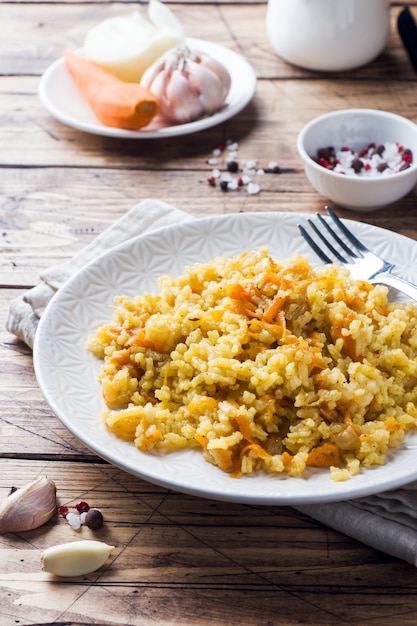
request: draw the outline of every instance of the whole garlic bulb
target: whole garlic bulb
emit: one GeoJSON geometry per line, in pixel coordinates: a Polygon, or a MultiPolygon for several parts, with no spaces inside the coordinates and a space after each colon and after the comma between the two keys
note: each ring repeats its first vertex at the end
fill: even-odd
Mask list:
{"type": "Polygon", "coordinates": [[[171,122],[180,123],[187,123],[195,120],[204,115],[213,114],[222,107],[230,89],[231,83],[230,74],[223,64],[209,55],[198,51],[191,50],[186,46],[179,46],[167,52],[146,70],[141,79],[141,85],[148,88],[158,100],[162,115],[171,122]]]}

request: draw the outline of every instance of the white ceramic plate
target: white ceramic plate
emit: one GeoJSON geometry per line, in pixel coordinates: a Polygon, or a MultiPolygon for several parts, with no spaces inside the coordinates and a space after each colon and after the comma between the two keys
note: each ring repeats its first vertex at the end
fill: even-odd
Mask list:
{"type": "Polygon", "coordinates": [[[49,67],[42,76],[39,86],[39,96],[46,109],[57,119],[67,125],[83,131],[95,134],[113,137],[140,139],[151,139],[176,136],[197,132],[221,123],[240,112],[252,100],[256,87],[256,75],[250,64],[241,56],[229,49],[214,43],[199,39],[187,38],[186,42],[190,48],[209,54],[224,64],[231,76],[231,87],[224,106],[220,111],[210,116],[190,123],[170,126],[159,130],[150,130],[142,129],[135,131],[113,128],[105,126],[99,122],[79,91],[66,68],[64,59],[60,58],[49,67]]]}
{"type": "MultiPolygon", "coordinates": [[[[202,452],[186,450],[164,455],[142,453],[131,444],[119,440],[103,426],[100,414],[105,407],[96,377],[101,363],[85,349],[86,338],[98,325],[113,318],[110,308],[114,296],[124,294],[131,296],[156,289],[156,278],[165,273],[181,274],[185,266],[197,261],[205,262],[219,255],[228,256],[268,245],[271,255],[283,261],[298,251],[319,265],[298,231],[297,223],[305,223],[307,215],[271,212],[238,214],[193,220],[130,240],[93,261],[70,280],[51,301],[39,325],[34,348],[34,365],[39,385],[50,407],[67,428],[98,455],[127,471],[151,482],[184,492],[215,499],[258,504],[295,504],[342,500],[367,495],[396,487],[417,478],[417,434],[408,434],[401,448],[389,453],[387,465],[367,470],[345,482],[331,482],[328,471],[312,470],[308,478],[282,478],[262,474],[234,479],[203,460],[202,452]]],[[[412,268],[417,267],[417,241],[359,222],[349,222],[350,226],[369,247],[397,263],[397,274],[413,280],[412,268]]]]}

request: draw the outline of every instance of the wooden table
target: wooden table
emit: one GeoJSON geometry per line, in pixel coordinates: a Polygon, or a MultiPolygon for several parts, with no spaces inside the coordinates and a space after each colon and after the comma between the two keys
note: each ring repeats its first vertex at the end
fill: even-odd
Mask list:
{"type": "MultiPolygon", "coordinates": [[[[256,95],[247,108],[226,123],[193,136],[153,141],[117,140],[78,132],[57,122],[44,110],[37,95],[40,74],[66,49],[80,46],[88,28],[105,18],[134,10],[130,3],[27,1],[11,0],[0,5],[2,32],[0,43],[0,223],[0,316],[0,496],[5,497],[12,485],[20,486],[45,473],[57,483],[59,503],[72,506],[81,499],[103,510],[106,525],[96,534],[83,528],[82,538],[94,537],[118,546],[111,567],[84,578],[53,581],[40,569],[40,553],[45,547],[77,538],[63,518],[57,517],[36,531],[1,536],[0,561],[0,623],[4,626],[44,623],[75,623],[136,625],[310,625],[361,624],[415,625],[417,618],[417,571],[410,565],[365,546],[288,508],[229,504],[184,495],[150,485],[100,460],[66,430],[47,406],[35,380],[31,351],[3,328],[9,302],[39,280],[39,272],[50,265],[66,261],[138,201],[150,197],[166,200],[198,217],[249,211],[285,211],[311,213],[322,210],[325,202],[307,183],[296,149],[296,136],[303,124],[320,113],[347,107],[383,108],[417,121],[417,79],[396,32],[396,18],[405,2],[391,2],[391,36],[385,52],[376,61],[359,70],[338,75],[311,73],[288,65],[274,54],[265,35],[266,3],[246,1],[176,3],[173,8],[189,34],[225,45],[250,59],[258,76],[256,95]],[[229,139],[239,142],[239,158],[256,159],[261,166],[276,160],[283,170],[280,175],[265,177],[260,194],[225,193],[206,184],[211,169],[206,161],[215,145],[229,139]]],[[[406,198],[382,211],[362,214],[359,219],[417,239],[416,194],[415,190],[406,198]]],[[[340,210],[339,215],[355,219],[359,215],[340,210]]]]}

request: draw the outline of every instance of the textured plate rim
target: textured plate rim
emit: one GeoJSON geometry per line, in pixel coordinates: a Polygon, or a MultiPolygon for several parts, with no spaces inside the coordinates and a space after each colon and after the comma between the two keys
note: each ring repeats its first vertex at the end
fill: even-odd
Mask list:
{"type": "MultiPolygon", "coordinates": [[[[417,468],[413,471],[402,468],[394,473],[383,469],[388,467],[394,470],[394,460],[406,452],[414,455],[417,444],[417,434],[411,442],[412,435],[408,435],[409,444],[406,451],[400,449],[389,453],[391,460],[385,465],[367,470],[343,483],[331,481],[327,474],[326,493],[314,493],[314,482],[320,473],[313,471],[309,478],[271,478],[274,482],[273,492],[265,494],[256,493],[256,489],[221,489],[205,485],[191,486],[177,480],[175,476],[165,476],[131,464],[88,438],[78,424],[73,423],[70,416],[63,413],[62,409],[50,395],[50,385],[45,373],[42,355],[44,334],[48,331],[49,320],[54,316],[66,294],[75,286],[91,268],[97,268],[105,258],[109,260],[119,252],[124,252],[135,243],[139,246],[153,238],[159,242],[164,238],[188,229],[199,235],[222,222],[233,227],[242,222],[253,220],[257,222],[264,220],[268,223],[273,220],[288,222],[292,228],[299,222],[307,219],[309,215],[300,213],[251,213],[220,215],[187,221],[176,226],[168,226],[134,238],[112,249],[90,263],[74,275],[68,282],[52,299],[40,321],[35,339],[34,352],[34,364],[37,380],[47,403],[64,426],[99,456],[125,471],[154,484],[181,492],[202,497],[239,503],[281,505],[311,504],[321,502],[333,502],[366,496],[401,486],[417,478],[417,468]],[[291,489],[286,488],[280,492],[280,486],[287,485],[305,485],[306,489],[300,493],[293,493],[291,489]],[[363,476],[371,476],[370,482],[363,484],[363,476]],[[388,478],[380,479],[382,472],[389,474],[388,478]]],[[[417,254],[417,243],[405,236],[366,223],[344,220],[352,230],[360,229],[360,237],[367,233],[374,233],[385,243],[387,238],[392,239],[399,250],[413,248],[413,253],[417,254]]],[[[258,476],[244,477],[236,481],[227,476],[230,485],[257,485],[258,476]]],[[[138,466],[143,453],[136,450],[138,466]]],[[[172,453],[171,459],[177,458],[184,452],[172,453]]],[[[216,468],[210,466],[208,472],[221,472],[216,468]]],[[[314,261],[311,254],[300,252],[314,261]]],[[[196,451],[192,451],[193,456],[200,454],[196,451]]],[[[299,246],[303,247],[300,236],[299,246]]],[[[96,393],[100,393],[99,386],[96,393]]]]}

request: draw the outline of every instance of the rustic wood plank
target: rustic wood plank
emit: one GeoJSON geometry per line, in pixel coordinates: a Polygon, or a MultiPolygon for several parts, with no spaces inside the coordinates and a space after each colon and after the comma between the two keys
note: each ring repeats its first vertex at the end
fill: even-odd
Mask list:
{"type": "MultiPolygon", "coordinates": [[[[45,4],[43,13],[39,5],[11,3],[0,6],[0,15],[5,28],[0,61],[0,74],[41,74],[52,61],[59,57],[65,48],[79,48],[83,43],[86,31],[104,19],[119,15],[132,13],[132,8],[120,3],[98,4],[45,4]]],[[[187,4],[175,6],[175,13],[182,23],[186,32],[195,37],[205,39],[226,45],[239,52],[249,51],[248,44],[259,34],[258,41],[266,40],[265,29],[265,21],[266,5],[242,6],[237,13],[232,6],[210,5],[194,5],[192,9],[187,4]],[[249,16],[252,21],[253,31],[245,23],[249,16]],[[243,35],[238,35],[239,29],[243,29],[243,35]]]]}
{"type": "Polygon", "coordinates": [[[57,121],[43,108],[36,94],[37,78],[0,78],[0,90],[3,94],[0,103],[0,166],[25,167],[35,163],[34,172],[45,166],[91,167],[93,174],[95,168],[106,166],[129,169],[137,182],[140,171],[147,170],[154,172],[178,170],[178,159],[181,159],[181,169],[194,169],[207,171],[205,160],[209,157],[214,146],[229,139],[239,142],[240,158],[256,159],[261,163],[267,163],[271,160],[277,161],[283,168],[301,170],[302,165],[296,149],[296,138],[303,125],[316,116],[332,110],[357,107],[379,108],[382,101],[386,109],[412,119],[417,119],[417,81],[401,83],[401,90],[396,82],[357,81],[340,80],[330,92],[326,80],[318,78],[306,81],[292,80],[279,81],[259,80],[253,101],[242,112],[224,123],[181,141],[175,138],[152,140],[123,140],[94,135],[75,130],[57,121]],[[26,107],[22,111],[22,100],[26,107]]]}
{"type": "MultiPolygon", "coordinates": [[[[151,485],[112,467],[76,464],[70,474],[66,465],[51,462],[47,468],[49,477],[56,481],[59,501],[71,507],[82,499],[101,509],[105,519],[105,527],[94,533],[85,528],[76,534],[59,515],[41,529],[17,535],[3,535],[0,551],[4,568],[0,576],[0,592],[3,598],[0,614],[8,625],[11,617],[22,619],[30,610],[31,620],[82,621],[85,616],[90,623],[119,623],[118,614],[129,615],[129,624],[141,626],[154,623],[185,624],[188,614],[193,624],[231,624],[236,618],[236,606],[239,606],[239,625],[306,623],[328,625],[373,623],[383,612],[390,623],[412,624],[417,610],[416,588],[417,576],[414,568],[362,545],[330,529],[323,532],[321,525],[291,509],[280,507],[258,507],[211,501],[168,491],[151,485]],[[75,580],[55,579],[40,571],[40,553],[48,546],[82,538],[99,539],[117,547],[102,571],[75,580]],[[201,610],[195,615],[196,599],[201,610]]],[[[0,488],[3,495],[12,485],[45,472],[43,463],[1,461],[0,488]]]]}
{"type": "MultiPolygon", "coordinates": [[[[138,202],[148,197],[158,198],[172,204],[197,217],[247,211],[285,211],[305,213],[322,212],[327,200],[309,187],[302,173],[287,173],[261,177],[262,190],[257,196],[249,196],[246,191],[224,193],[218,188],[208,187],[206,172],[165,172],[149,175],[142,173],[140,185],[137,172],[105,169],[94,172],[82,170],[73,174],[73,170],[43,168],[39,170],[10,170],[5,182],[4,210],[1,218],[0,257],[1,284],[5,286],[28,286],[37,284],[40,272],[51,265],[67,261],[78,251],[92,241],[94,237],[138,202]],[[19,182],[24,175],[24,188],[19,182]]],[[[417,229],[414,210],[417,195],[415,190],[404,199],[378,212],[360,213],[336,209],[340,216],[365,221],[417,239],[417,229]]]]}
{"type": "MultiPolygon", "coordinates": [[[[307,79],[321,75],[336,80],[341,78],[359,80],[370,78],[383,80],[389,75],[402,80],[415,80],[415,75],[399,37],[396,26],[397,17],[403,5],[392,7],[390,37],[385,51],[374,61],[361,68],[344,73],[322,74],[299,69],[287,63],[275,54],[268,40],[265,27],[266,13],[266,3],[242,4],[236,12],[236,4],[232,3],[194,3],[191,11],[189,4],[176,4],[173,9],[185,28],[185,32],[195,37],[209,40],[228,47],[247,57],[255,67],[259,78],[298,78],[307,79]]],[[[3,26],[0,61],[0,74],[11,75],[39,75],[56,59],[60,57],[65,47],[76,48],[81,47],[88,29],[106,18],[129,13],[134,9],[125,3],[48,3],[43,4],[11,2],[0,6],[0,16],[3,26]]]]}
{"type": "Polygon", "coordinates": [[[0,380],[0,429],[1,435],[0,458],[6,459],[21,458],[37,459],[68,458],[71,462],[81,458],[86,462],[92,461],[101,462],[95,455],[64,427],[47,405],[37,383],[33,366],[32,351],[3,328],[9,301],[18,295],[17,290],[2,290],[2,297],[0,301],[0,380]]]}
{"type": "MultiPolygon", "coordinates": [[[[1,535],[0,616],[1,625],[78,622],[140,626],[162,623],[167,626],[291,625],[380,624],[414,626],[417,618],[417,572],[412,566],[374,550],[317,523],[290,508],[251,506],[209,500],[173,492],[145,482],[97,458],[61,424],[46,404],[36,382],[31,351],[4,329],[9,302],[39,280],[39,272],[47,266],[67,260],[134,204],[147,197],[156,197],[177,205],[197,217],[235,212],[281,210],[306,213],[322,211],[325,201],[308,184],[296,151],[296,134],[309,119],[328,110],[361,106],[387,109],[417,120],[416,77],[395,28],[398,13],[406,3],[417,13],[417,2],[391,2],[391,36],[385,52],[373,63],[349,73],[326,75],[293,68],[274,54],[265,34],[266,2],[174,0],[172,6],[190,34],[225,45],[250,58],[259,79],[254,101],[235,118],[216,128],[182,140],[144,141],[118,141],[84,134],[59,124],[43,108],[37,95],[40,74],[67,48],[81,46],[86,30],[104,18],[134,10],[141,2],[51,1],[11,0],[1,4],[0,83],[0,501],[13,485],[20,486],[44,473],[57,482],[59,503],[71,506],[82,499],[103,510],[106,525],[96,534],[85,528],[76,534],[58,514],[49,524],[33,532],[1,535]],[[214,145],[228,139],[238,140],[240,157],[258,160],[259,166],[277,160],[283,173],[263,178],[261,194],[225,193],[206,184],[211,168],[206,162],[214,145]],[[103,570],[76,580],[54,580],[40,571],[40,554],[46,546],[82,538],[102,539],[117,547],[103,570]]],[[[337,210],[344,217],[358,219],[417,238],[416,189],[407,198],[380,212],[360,214],[337,210]]]]}
{"type": "Polygon", "coordinates": [[[0,427],[1,436],[0,458],[41,458],[45,460],[57,456],[74,460],[81,458],[86,461],[93,459],[97,461],[97,457],[63,426],[47,405],[37,384],[33,366],[32,351],[5,330],[4,325],[9,303],[22,292],[18,290],[8,290],[2,289],[0,301],[0,427]]]}

